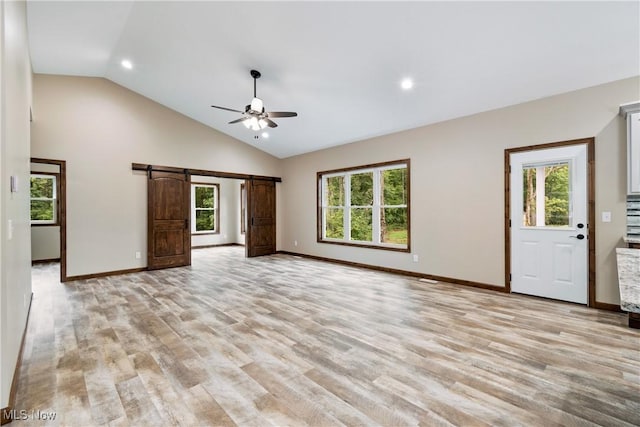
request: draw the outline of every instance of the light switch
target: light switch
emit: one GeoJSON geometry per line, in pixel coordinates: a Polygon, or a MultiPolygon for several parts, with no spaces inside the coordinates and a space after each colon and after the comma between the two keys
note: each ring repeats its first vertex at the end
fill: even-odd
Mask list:
{"type": "Polygon", "coordinates": [[[13,234],[13,222],[10,218],[8,221],[7,228],[7,240],[12,240],[13,234]]]}
{"type": "Polygon", "coordinates": [[[601,214],[603,224],[604,223],[608,223],[611,222],[611,212],[605,211],[601,214]]]}

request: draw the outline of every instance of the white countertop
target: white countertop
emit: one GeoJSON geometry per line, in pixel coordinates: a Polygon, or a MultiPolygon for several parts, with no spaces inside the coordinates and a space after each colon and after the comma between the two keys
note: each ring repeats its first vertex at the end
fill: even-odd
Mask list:
{"type": "Polygon", "coordinates": [[[640,238],[636,237],[630,237],[624,236],[623,239],[625,243],[631,243],[640,244],[640,238]]]}

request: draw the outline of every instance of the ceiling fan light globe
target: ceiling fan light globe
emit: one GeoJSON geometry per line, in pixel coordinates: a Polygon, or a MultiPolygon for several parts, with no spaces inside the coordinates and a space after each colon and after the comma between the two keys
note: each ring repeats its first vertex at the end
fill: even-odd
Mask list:
{"type": "Polygon", "coordinates": [[[263,129],[268,126],[268,125],[267,121],[263,119],[259,119],[258,122],[259,128],[262,129],[263,129]]]}
{"type": "Polygon", "coordinates": [[[257,131],[261,129],[259,122],[257,117],[254,116],[244,122],[246,127],[252,130],[257,131]]]}
{"type": "Polygon", "coordinates": [[[251,110],[255,111],[256,112],[261,113],[264,111],[264,107],[263,102],[260,98],[254,97],[252,101],[251,102],[251,110]]]}

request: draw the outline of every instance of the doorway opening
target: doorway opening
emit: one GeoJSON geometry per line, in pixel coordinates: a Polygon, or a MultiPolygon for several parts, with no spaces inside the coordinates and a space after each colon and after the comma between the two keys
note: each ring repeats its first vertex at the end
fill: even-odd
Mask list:
{"type": "Polygon", "coordinates": [[[60,261],[60,281],[64,282],[67,278],[66,273],[67,262],[66,251],[66,161],[60,160],[37,158],[31,158],[30,198],[31,202],[31,241],[32,263],[55,262],[60,261]]]}
{"type": "Polygon", "coordinates": [[[222,191],[222,180],[228,181],[233,189],[225,192],[234,195],[229,205],[240,205],[234,216],[236,223],[228,229],[240,230],[240,235],[237,240],[244,240],[245,256],[251,257],[274,254],[276,250],[276,182],[281,182],[281,178],[162,166],[140,164],[134,163],[131,169],[146,172],[147,176],[148,213],[147,248],[147,269],[155,269],[190,265],[192,246],[201,247],[216,246],[216,243],[203,244],[199,242],[193,245],[192,240],[199,239],[211,235],[220,239],[222,204],[220,198],[222,191]]]}
{"type": "Polygon", "coordinates": [[[246,201],[245,180],[227,178],[192,176],[191,183],[190,219],[191,235],[191,249],[197,249],[224,246],[245,246],[246,212],[246,201]]]}

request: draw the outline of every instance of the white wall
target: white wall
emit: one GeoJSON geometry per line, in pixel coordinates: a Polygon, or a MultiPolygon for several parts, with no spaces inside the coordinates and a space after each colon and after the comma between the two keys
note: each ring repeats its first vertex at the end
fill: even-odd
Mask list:
{"type": "Polygon", "coordinates": [[[283,161],[281,211],[284,224],[281,245],[283,250],[500,286],[504,286],[504,149],[596,136],[596,216],[597,284],[596,297],[599,302],[619,303],[614,247],[623,246],[622,237],[625,233],[625,140],[624,121],[618,114],[619,105],[636,100],[640,91],[640,78],[632,78],[561,95],[316,152],[288,158],[283,161]],[[411,254],[317,243],[316,238],[316,172],[393,160],[411,158],[411,254]],[[612,223],[602,223],[599,216],[601,211],[612,211],[612,223]],[[419,263],[412,262],[412,254],[418,254],[419,263]]]}
{"type": "Polygon", "coordinates": [[[277,176],[280,171],[278,159],[158,104],[109,81],[99,78],[34,75],[34,120],[32,126],[31,148],[33,157],[67,160],[67,275],[71,276],[136,268],[146,266],[146,248],[147,182],[145,173],[131,171],[132,162],[247,174],[277,176]],[[135,259],[136,250],[142,253],[142,259],[135,259]]]}
{"type": "Polygon", "coordinates": [[[26,4],[22,1],[1,1],[0,6],[0,146],[0,258],[0,409],[9,404],[9,394],[22,336],[25,327],[31,294],[30,253],[29,187],[29,141],[30,137],[29,110],[31,103],[31,66],[29,58],[26,27],[26,4]],[[10,193],[10,176],[17,176],[19,185],[18,193],[10,193]],[[8,224],[9,220],[13,225],[11,230],[8,224]]]}
{"type": "Polygon", "coordinates": [[[191,240],[192,247],[227,244],[232,243],[240,243],[238,238],[239,234],[240,220],[240,191],[239,186],[240,180],[206,177],[196,176],[192,176],[191,179],[193,183],[215,183],[219,184],[220,195],[219,216],[219,233],[215,234],[205,234],[201,235],[193,234],[191,240]]]}

